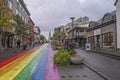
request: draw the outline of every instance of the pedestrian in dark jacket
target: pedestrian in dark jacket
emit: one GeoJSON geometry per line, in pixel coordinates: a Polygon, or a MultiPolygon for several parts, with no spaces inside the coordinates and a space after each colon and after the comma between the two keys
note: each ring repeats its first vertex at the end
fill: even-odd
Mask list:
{"type": "Polygon", "coordinates": [[[20,48],[21,42],[19,39],[17,42],[17,48],[20,48]]]}

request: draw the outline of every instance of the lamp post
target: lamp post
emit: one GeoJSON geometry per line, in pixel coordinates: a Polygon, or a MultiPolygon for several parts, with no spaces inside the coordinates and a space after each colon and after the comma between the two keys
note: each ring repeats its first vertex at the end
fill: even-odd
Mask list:
{"type": "Polygon", "coordinates": [[[74,17],[69,18],[72,20],[72,29],[73,27],[73,20],[76,18],[74,17]]]}
{"type": "MultiPolygon", "coordinates": [[[[71,17],[70,19],[72,20],[72,31],[73,29],[73,24],[74,26],[73,20],[74,22],[75,17],[71,17]]],[[[73,30],[72,33],[72,39],[73,41],[74,34],[73,30]]]]}

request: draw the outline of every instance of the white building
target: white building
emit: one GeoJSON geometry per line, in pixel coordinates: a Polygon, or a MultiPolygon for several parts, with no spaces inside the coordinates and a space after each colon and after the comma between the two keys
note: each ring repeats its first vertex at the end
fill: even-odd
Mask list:
{"type": "Polygon", "coordinates": [[[120,0],[116,0],[115,4],[116,8],[116,12],[117,20],[117,48],[120,49],[120,0]]]}
{"type": "Polygon", "coordinates": [[[12,13],[14,13],[14,15],[19,15],[26,24],[30,23],[29,22],[30,16],[30,14],[26,6],[26,5],[23,0],[8,0],[8,5],[12,13]]]}
{"type": "Polygon", "coordinates": [[[34,26],[34,42],[36,43],[40,41],[40,32],[41,34],[40,28],[36,26],[35,28],[34,26]]]}
{"type": "MultiPolygon", "coordinates": [[[[65,26],[65,30],[67,38],[73,38],[73,33],[75,32],[71,32],[70,34],[70,31],[74,31],[72,30],[76,28],[76,27],[80,28],[78,27],[83,28],[88,28],[89,24],[89,18],[85,16],[86,17],[81,17],[73,21],[73,28],[72,26],[72,22],[66,24],[65,26]]],[[[76,34],[75,35],[76,37],[76,34]]]]}
{"type": "MultiPolygon", "coordinates": [[[[26,24],[29,24],[30,16],[30,14],[26,6],[26,5],[23,0],[6,0],[8,4],[9,10],[10,8],[10,13],[13,13],[15,15],[19,15],[26,24]]],[[[7,30],[6,32],[0,31],[0,48],[1,48],[15,47],[16,46],[16,42],[19,38],[20,40],[21,38],[22,45],[24,42],[28,42],[27,41],[23,39],[25,39],[29,40],[25,37],[23,38],[20,37],[20,39],[17,34],[16,36],[15,30],[15,26],[13,29],[14,30],[7,30]]],[[[12,23],[17,23],[13,20],[11,20],[12,23]]]]}

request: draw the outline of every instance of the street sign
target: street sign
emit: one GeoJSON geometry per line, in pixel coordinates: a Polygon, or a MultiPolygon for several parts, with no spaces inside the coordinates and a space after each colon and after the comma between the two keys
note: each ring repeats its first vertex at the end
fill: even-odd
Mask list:
{"type": "Polygon", "coordinates": [[[90,43],[86,43],[88,44],[85,44],[85,48],[87,51],[91,50],[91,46],[90,43]]]}

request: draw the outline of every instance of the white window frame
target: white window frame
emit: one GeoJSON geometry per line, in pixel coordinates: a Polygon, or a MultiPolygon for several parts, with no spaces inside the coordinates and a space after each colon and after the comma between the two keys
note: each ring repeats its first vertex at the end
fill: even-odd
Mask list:
{"type": "Polygon", "coordinates": [[[13,3],[9,0],[8,1],[8,5],[11,10],[13,9],[13,3]]]}
{"type": "Polygon", "coordinates": [[[18,9],[16,9],[16,15],[18,15],[19,11],[18,13],[18,9]]]}

